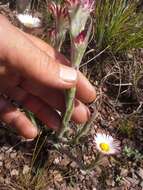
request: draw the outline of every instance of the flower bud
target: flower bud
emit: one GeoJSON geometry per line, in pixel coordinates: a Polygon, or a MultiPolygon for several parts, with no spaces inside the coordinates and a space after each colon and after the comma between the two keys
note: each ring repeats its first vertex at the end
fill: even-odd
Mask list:
{"type": "Polygon", "coordinates": [[[74,43],[77,44],[81,44],[85,42],[86,35],[86,31],[81,31],[83,32],[80,32],[78,36],[74,38],[74,43]]]}
{"type": "Polygon", "coordinates": [[[70,20],[70,30],[71,34],[74,38],[79,35],[80,32],[84,30],[88,19],[90,16],[90,12],[93,10],[94,0],[66,0],[66,1],[68,5],[69,14],[70,20]]]}

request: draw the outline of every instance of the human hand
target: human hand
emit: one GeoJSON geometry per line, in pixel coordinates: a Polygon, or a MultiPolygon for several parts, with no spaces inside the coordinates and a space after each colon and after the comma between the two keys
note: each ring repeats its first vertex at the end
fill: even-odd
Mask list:
{"type": "Polygon", "coordinates": [[[0,94],[1,92],[0,101],[0,119],[10,125],[15,127],[23,137],[28,138],[34,138],[37,134],[37,130],[26,116],[17,108],[11,104],[10,100],[14,100],[19,103],[24,107],[35,113],[38,118],[50,128],[58,130],[61,124],[61,117],[56,110],[59,110],[62,114],[65,110],[64,91],[76,85],[77,89],[76,98],[74,105],[74,108],[72,116],[72,120],[78,123],[84,123],[89,119],[90,113],[88,109],[83,103],[88,103],[94,100],[96,95],[94,89],[87,79],[80,73],[71,68],[68,60],[54,49],[46,43],[39,39],[23,32],[9,23],[7,19],[0,14],[0,94]]]}

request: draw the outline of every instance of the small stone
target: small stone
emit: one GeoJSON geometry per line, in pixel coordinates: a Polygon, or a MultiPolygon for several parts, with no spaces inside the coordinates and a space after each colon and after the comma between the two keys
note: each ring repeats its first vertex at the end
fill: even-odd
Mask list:
{"type": "Polygon", "coordinates": [[[10,156],[10,158],[15,159],[17,155],[17,153],[11,153],[10,156]]]}
{"type": "Polygon", "coordinates": [[[138,172],[138,174],[141,178],[142,180],[143,178],[143,169],[141,167],[138,172]]]}
{"type": "Polygon", "coordinates": [[[76,168],[77,166],[76,162],[73,161],[71,164],[72,169],[73,168],[76,168]]]}
{"type": "Polygon", "coordinates": [[[10,154],[12,152],[12,148],[8,148],[6,151],[7,154],[10,154]]]}
{"type": "Polygon", "coordinates": [[[143,189],[143,180],[140,184],[140,185],[143,189]]]}
{"type": "Polygon", "coordinates": [[[24,175],[28,173],[30,169],[31,168],[27,165],[24,165],[23,170],[23,172],[22,172],[24,175]]]}
{"type": "Polygon", "coordinates": [[[4,153],[0,153],[0,160],[3,160],[4,158],[4,153]]]}
{"type": "Polygon", "coordinates": [[[18,176],[19,175],[19,171],[15,169],[14,169],[10,172],[11,176],[18,176]]]}
{"type": "Polygon", "coordinates": [[[129,53],[127,55],[129,59],[132,59],[133,58],[133,54],[129,53]]]}
{"type": "Polygon", "coordinates": [[[3,162],[1,160],[0,162],[0,167],[4,166],[3,165],[3,162]]]}
{"type": "Polygon", "coordinates": [[[0,177],[0,183],[3,184],[5,180],[3,177],[0,177]]]}
{"type": "Polygon", "coordinates": [[[87,173],[86,171],[82,170],[80,170],[81,174],[85,176],[87,173]]]}
{"type": "Polygon", "coordinates": [[[10,162],[6,162],[5,164],[5,168],[9,170],[11,167],[11,163],[10,162]]]}
{"type": "Polygon", "coordinates": [[[112,180],[111,179],[107,179],[106,182],[106,183],[108,186],[112,186],[112,180]]]}
{"type": "Polygon", "coordinates": [[[59,164],[61,159],[59,158],[54,158],[56,159],[52,162],[55,164],[59,164]]]}
{"type": "MultiPolygon", "coordinates": [[[[96,173],[97,175],[101,175],[102,171],[101,167],[96,167],[96,173]]],[[[95,174],[95,176],[96,176],[96,175],[95,174]]]]}
{"type": "Polygon", "coordinates": [[[7,146],[3,146],[1,149],[1,151],[5,152],[6,151],[10,148],[7,146]]]}
{"type": "Polygon", "coordinates": [[[10,184],[10,178],[5,178],[4,182],[6,183],[4,184],[10,184]]]}
{"type": "Polygon", "coordinates": [[[128,173],[128,169],[123,169],[125,168],[121,169],[121,173],[119,174],[123,177],[126,177],[128,173]]]}

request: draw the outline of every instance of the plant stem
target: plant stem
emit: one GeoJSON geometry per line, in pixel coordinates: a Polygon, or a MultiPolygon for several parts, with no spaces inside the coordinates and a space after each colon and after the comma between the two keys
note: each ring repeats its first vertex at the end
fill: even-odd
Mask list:
{"type": "MultiPolygon", "coordinates": [[[[69,121],[70,121],[73,109],[73,104],[75,96],[76,91],[76,87],[74,87],[66,91],[66,111],[63,118],[62,122],[62,126],[60,131],[59,132],[58,137],[61,138],[62,138],[68,127],[69,121]]],[[[72,48],[71,59],[72,67],[76,69],[77,71],[79,68],[79,66],[81,62],[83,55],[83,50],[79,51],[75,48],[73,42],[72,43],[72,48]]]]}
{"type": "MultiPolygon", "coordinates": [[[[79,66],[81,62],[85,51],[88,43],[88,41],[90,34],[92,26],[92,21],[91,21],[88,29],[87,34],[85,38],[85,40],[82,44],[76,44],[72,35],[70,36],[71,38],[71,59],[72,67],[78,71],[79,70],[79,66]]],[[[62,121],[62,126],[57,137],[62,138],[68,127],[69,122],[72,114],[74,98],[75,98],[76,88],[77,87],[74,87],[68,90],[67,89],[66,98],[66,111],[62,121]]]]}
{"type": "Polygon", "coordinates": [[[59,133],[59,136],[57,137],[62,138],[64,134],[65,133],[68,126],[68,124],[70,120],[72,114],[73,106],[74,97],[75,97],[76,88],[74,88],[76,87],[72,88],[69,90],[67,90],[66,95],[66,111],[62,121],[62,125],[61,130],[59,133]]]}

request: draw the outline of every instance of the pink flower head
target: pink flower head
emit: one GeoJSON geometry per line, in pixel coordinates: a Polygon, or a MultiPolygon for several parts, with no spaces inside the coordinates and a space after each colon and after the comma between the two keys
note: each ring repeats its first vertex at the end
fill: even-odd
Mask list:
{"type": "Polygon", "coordinates": [[[62,6],[59,4],[55,4],[55,2],[51,2],[48,7],[49,9],[49,10],[54,17],[59,19],[60,17],[64,18],[68,17],[68,10],[66,6],[62,6]]]}
{"type": "Polygon", "coordinates": [[[71,6],[71,8],[74,7],[80,6],[86,11],[91,12],[93,10],[94,0],[66,0],[66,1],[70,8],[71,6]]]}
{"type": "Polygon", "coordinates": [[[79,5],[80,3],[80,1],[78,0],[66,0],[66,2],[70,7],[74,7],[79,5]]]}
{"type": "Polygon", "coordinates": [[[70,24],[70,31],[71,35],[75,38],[76,37],[84,30],[85,30],[85,27],[89,18],[90,18],[90,12],[93,10],[94,0],[65,0],[69,6],[68,7],[69,16],[70,24]]]}
{"type": "Polygon", "coordinates": [[[93,9],[94,3],[94,0],[81,0],[81,4],[86,11],[87,9],[90,13],[93,9]]]}
{"type": "Polygon", "coordinates": [[[66,33],[69,27],[69,16],[68,9],[67,7],[63,5],[57,4],[55,2],[51,2],[48,6],[49,10],[52,15],[54,23],[53,21],[53,27],[55,31],[51,31],[50,35],[52,35],[55,40],[56,46],[54,47],[58,48],[61,45],[63,40],[64,40],[66,33]]]}

